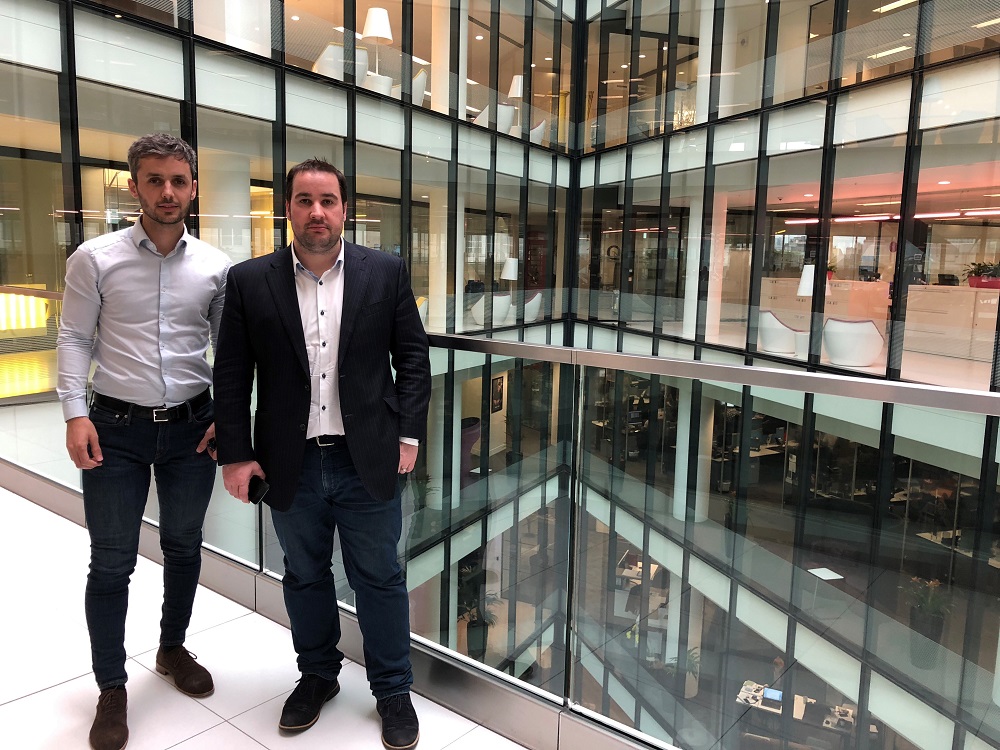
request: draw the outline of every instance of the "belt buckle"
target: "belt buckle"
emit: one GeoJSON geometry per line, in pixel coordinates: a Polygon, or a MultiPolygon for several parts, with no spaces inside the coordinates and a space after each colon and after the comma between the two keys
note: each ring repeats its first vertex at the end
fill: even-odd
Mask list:
{"type": "MultiPolygon", "coordinates": [[[[332,440],[329,442],[321,442],[321,436],[316,436],[314,439],[318,447],[329,447],[335,444],[332,440]]],[[[333,437],[335,436],[330,436],[333,437]]]]}
{"type": "Polygon", "coordinates": [[[156,423],[160,423],[169,422],[169,409],[166,407],[161,407],[157,408],[153,408],[153,421],[156,423]]]}

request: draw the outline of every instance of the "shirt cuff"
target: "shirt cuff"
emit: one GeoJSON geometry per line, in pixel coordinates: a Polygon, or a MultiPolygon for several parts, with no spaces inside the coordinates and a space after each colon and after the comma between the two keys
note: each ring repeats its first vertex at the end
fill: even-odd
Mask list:
{"type": "Polygon", "coordinates": [[[402,443],[415,446],[419,446],[420,444],[419,440],[413,438],[405,437],[400,437],[399,440],[402,443]]]}
{"type": "Polygon", "coordinates": [[[89,415],[89,409],[86,398],[76,398],[63,402],[62,407],[63,416],[65,421],[80,417],[85,417],[89,415]]]}

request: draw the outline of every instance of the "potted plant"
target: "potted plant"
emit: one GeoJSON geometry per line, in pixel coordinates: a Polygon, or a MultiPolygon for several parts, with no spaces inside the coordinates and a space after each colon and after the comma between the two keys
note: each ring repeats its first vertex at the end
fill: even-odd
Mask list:
{"type": "Polygon", "coordinates": [[[827,267],[827,278],[828,280],[832,279],[837,269],[836,262],[828,262],[827,267]]]}
{"type": "Polygon", "coordinates": [[[1000,264],[991,261],[989,262],[974,262],[967,265],[963,271],[963,278],[967,279],[970,287],[979,288],[996,288],[1000,289],[1000,264]]]}
{"type": "Polygon", "coordinates": [[[937,647],[928,648],[927,640],[939,643],[943,633],[945,617],[951,610],[951,602],[940,581],[936,579],[929,580],[918,577],[912,577],[907,588],[907,595],[910,605],[909,619],[910,627],[914,634],[919,634],[920,638],[911,638],[910,647],[911,659],[915,665],[927,668],[934,666],[937,654],[937,647]]]}
{"type": "Polygon", "coordinates": [[[497,623],[497,617],[493,608],[501,601],[495,592],[486,591],[486,571],[479,565],[468,564],[459,567],[459,579],[457,597],[458,620],[466,623],[467,654],[472,658],[482,661],[486,653],[489,628],[497,623]]]}

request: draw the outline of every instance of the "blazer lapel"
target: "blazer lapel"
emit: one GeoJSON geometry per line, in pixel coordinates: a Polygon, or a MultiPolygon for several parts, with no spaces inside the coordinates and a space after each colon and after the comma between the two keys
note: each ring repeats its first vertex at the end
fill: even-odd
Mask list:
{"type": "Polygon", "coordinates": [[[370,273],[370,269],[367,258],[368,249],[344,240],[345,263],[344,294],[341,325],[338,352],[338,364],[343,362],[344,355],[347,350],[359,312],[364,303],[370,273]]]}
{"type": "Polygon", "coordinates": [[[293,258],[290,245],[274,253],[272,257],[271,266],[265,276],[275,304],[275,308],[285,328],[300,365],[305,373],[309,374],[309,365],[294,279],[293,258]]]}

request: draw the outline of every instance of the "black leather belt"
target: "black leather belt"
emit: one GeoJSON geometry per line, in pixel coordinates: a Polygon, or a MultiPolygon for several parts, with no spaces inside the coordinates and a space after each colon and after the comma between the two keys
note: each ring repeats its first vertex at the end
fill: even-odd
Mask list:
{"type": "Polygon", "coordinates": [[[144,406],[124,401],[97,393],[93,393],[93,404],[107,408],[119,413],[127,414],[133,418],[149,419],[159,423],[169,423],[189,420],[193,413],[211,401],[211,392],[207,389],[202,393],[183,403],[172,407],[161,406],[157,407],[144,406]]]}
{"type": "Polygon", "coordinates": [[[322,435],[311,438],[319,447],[341,446],[346,446],[347,443],[345,435],[322,435]]]}

